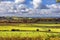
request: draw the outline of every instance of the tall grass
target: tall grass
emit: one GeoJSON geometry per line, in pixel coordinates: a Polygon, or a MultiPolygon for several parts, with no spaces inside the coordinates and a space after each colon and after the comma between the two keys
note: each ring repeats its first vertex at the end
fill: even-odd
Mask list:
{"type": "Polygon", "coordinates": [[[60,33],[56,33],[44,32],[0,32],[0,40],[60,40],[60,34],[59,36],[60,33]]]}

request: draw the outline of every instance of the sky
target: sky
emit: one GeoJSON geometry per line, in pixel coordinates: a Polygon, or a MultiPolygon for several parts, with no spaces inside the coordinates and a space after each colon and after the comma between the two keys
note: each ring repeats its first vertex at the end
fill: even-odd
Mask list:
{"type": "MultiPolygon", "coordinates": [[[[56,2],[56,0],[41,0],[43,5],[49,5],[57,3],[56,2]]],[[[24,4],[25,4],[29,7],[33,7],[32,3],[31,5],[32,1],[35,1],[33,0],[25,0],[24,4]]],[[[17,0],[0,0],[3,1],[8,1],[15,2],[17,0]]],[[[38,1],[40,0],[36,0],[38,1]]]]}
{"type": "Polygon", "coordinates": [[[48,5],[52,4],[55,4],[56,2],[56,0],[43,0],[43,4],[50,4],[48,5]]]}
{"type": "MultiPolygon", "coordinates": [[[[57,2],[54,0],[42,0],[42,3],[45,4],[53,4],[57,2]]],[[[0,0],[3,1],[13,1],[14,2],[16,0],[0,0]]],[[[34,1],[32,0],[26,0],[25,4],[26,3],[29,3],[29,1],[34,1]]],[[[37,0],[37,1],[38,1],[39,0],[37,0]]]]}
{"type": "Polygon", "coordinates": [[[56,0],[1,0],[0,7],[0,16],[13,16],[26,17],[60,17],[60,3],[56,3],[56,0]],[[11,2],[8,2],[9,1],[11,2]],[[5,3],[4,4],[4,2],[5,2],[5,3]]]}
{"type": "MultiPolygon", "coordinates": [[[[56,2],[56,0],[41,0],[43,5],[49,5],[57,3],[56,2]]],[[[25,4],[29,7],[33,7],[32,4],[31,4],[33,0],[25,0],[24,4],[25,4]]],[[[8,1],[15,2],[17,0],[0,0],[3,1],[8,1]]],[[[40,0],[36,0],[38,1],[40,0]]]]}

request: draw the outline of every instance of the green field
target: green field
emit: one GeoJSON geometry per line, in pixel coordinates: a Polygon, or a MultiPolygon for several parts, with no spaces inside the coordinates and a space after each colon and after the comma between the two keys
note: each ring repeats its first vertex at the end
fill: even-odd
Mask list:
{"type": "Polygon", "coordinates": [[[60,32],[60,31],[57,30],[60,30],[60,24],[6,24],[4,25],[0,25],[0,30],[7,30],[11,31],[9,30],[13,29],[26,30],[34,30],[39,29],[41,31],[48,31],[49,29],[53,32],[60,32]]]}
{"type": "Polygon", "coordinates": [[[7,32],[2,32],[1,30],[0,35],[2,37],[18,37],[16,36],[21,37],[36,37],[41,36],[48,37],[49,34],[49,36],[54,35],[58,36],[59,35],[60,36],[59,34],[60,34],[60,33],[55,33],[53,32],[54,33],[46,32],[36,32],[38,31],[34,32],[25,31],[23,32],[24,31],[16,32],[18,31],[13,32],[9,31],[10,32],[5,31],[7,32]]]}
{"type": "Polygon", "coordinates": [[[16,32],[18,31],[13,32],[9,31],[10,32],[5,31],[7,32],[2,32],[1,30],[0,35],[0,40],[3,39],[4,40],[8,39],[6,40],[24,40],[22,39],[27,40],[52,40],[49,38],[52,38],[54,40],[60,40],[60,33],[56,33],[52,32],[53,33],[49,32],[36,32],[38,31],[34,32],[30,32],[28,31],[22,32],[24,31],[16,32]]]}
{"type": "MultiPolygon", "coordinates": [[[[4,37],[2,38],[8,37],[6,38],[10,37],[8,38],[15,37],[20,37],[18,38],[23,37],[21,38],[28,37],[32,38],[37,37],[43,37],[44,39],[48,38],[47,39],[50,37],[59,37],[60,38],[60,24],[32,24],[34,23],[28,24],[29,23],[23,24],[21,24],[17,23],[19,24],[15,24],[11,23],[13,24],[9,24],[3,23],[5,24],[0,24],[0,37],[4,37]],[[10,31],[13,29],[19,29],[21,31],[10,31]],[[39,31],[36,30],[39,29],[39,31]],[[52,31],[49,31],[50,30],[52,31]]],[[[59,39],[59,40],[60,40],[60,39],[59,39]]]]}

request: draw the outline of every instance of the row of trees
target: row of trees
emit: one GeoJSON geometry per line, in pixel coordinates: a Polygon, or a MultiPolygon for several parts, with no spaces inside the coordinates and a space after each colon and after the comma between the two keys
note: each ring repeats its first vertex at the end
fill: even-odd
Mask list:
{"type": "Polygon", "coordinates": [[[60,18],[27,18],[15,17],[0,17],[0,22],[5,22],[16,23],[14,22],[19,23],[32,23],[45,22],[60,22],[60,18]]]}

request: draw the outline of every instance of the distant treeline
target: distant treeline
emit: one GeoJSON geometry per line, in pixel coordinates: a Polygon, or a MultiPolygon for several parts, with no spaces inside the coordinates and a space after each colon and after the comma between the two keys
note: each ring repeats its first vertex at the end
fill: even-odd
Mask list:
{"type": "Polygon", "coordinates": [[[0,17],[0,23],[5,23],[3,22],[10,23],[34,23],[47,22],[60,22],[60,18],[29,18],[17,17],[0,17]]]}

